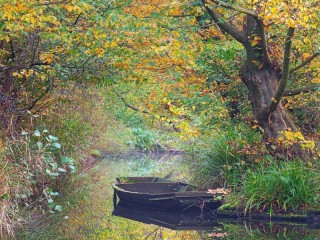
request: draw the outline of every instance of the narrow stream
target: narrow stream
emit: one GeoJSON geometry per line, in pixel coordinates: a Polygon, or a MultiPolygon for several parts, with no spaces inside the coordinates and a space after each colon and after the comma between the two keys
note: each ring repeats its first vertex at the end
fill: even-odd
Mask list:
{"type": "Polygon", "coordinates": [[[162,177],[169,175],[172,180],[187,181],[187,169],[180,156],[176,155],[151,155],[136,153],[131,155],[112,157],[107,155],[104,160],[87,173],[80,174],[74,181],[75,188],[69,190],[72,194],[66,196],[66,206],[62,216],[47,230],[43,231],[34,229],[25,239],[107,239],[113,240],[122,239],[193,239],[309,239],[320,239],[320,231],[306,225],[263,222],[243,222],[235,220],[215,219],[214,213],[193,212],[186,214],[164,214],[151,211],[142,211],[134,209],[127,209],[120,206],[114,209],[113,200],[113,190],[111,184],[116,176],[155,176],[162,177]],[[146,224],[151,219],[152,224],[146,224]]]}

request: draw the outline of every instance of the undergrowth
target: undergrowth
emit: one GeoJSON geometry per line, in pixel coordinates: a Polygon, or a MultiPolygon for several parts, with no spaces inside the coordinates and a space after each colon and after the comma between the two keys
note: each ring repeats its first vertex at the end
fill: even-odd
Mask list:
{"type": "Polygon", "coordinates": [[[224,130],[216,130],[214,136],[200,138],[194,142],[192,146],[188,146],[187,150],[189,154],[189,162],[193,171],[194,181],[201,186],[210,187],[213,185],[218,185],[235,189],[240,183],[245,170],[260,161],[262,161],[253,147],[261,140],[259,134],[249,129],[245,126],[236,127],[231,125],[224,130]]]}
{"type": "Polygon", "coordinates": [[[94,165],[97,157],[102,158],[104,153],[108,153],[128,151],[128,142],[132,141],[132,135],[130,131],[110,114],[105,107],[106,104],[103,91],[92,88],[75,87],[69,95],[64,95],[59,92],[54,93],[56,100],[52,106],[36,114],[29,112],[28,116],[21,127],[21,131],[13,137],[9,138],[2,137],[0,147],[0,236],[9,235],[13,236],[17,229],[27,227],[29,216],[21,216],[25,209],[30,209],[33,214],[52,214],[63,210],[64,203],[58,200],[60,193],[65,186],[68,175],[75,173],[80,173],[94,165]]]}
{"type": "Polygon", "coordinates": [[[224,187],[232,190],[232,194],[228,197],[224,208],[238,208],[247,212],[254,211],[274,213],[284,213],[288,212],[301,211],[312,208],[319,208],[320,204],[320,169],[319,160],[315,159],[309,161],[278,159],[270,155],[261,140],[261,135],[243,124],[238,128],[231,125],[226,125],[226,128],[217,130],[213,135],[208,137],[203,136],[195,141],[185,149],[190,153],[187,157],[193,177],[193,181],[197,184],[205,188],[220,187],[224,187]]]}
{"type": "Polygon", "coordinates": [[[245,211],[262,209],[270,212],[289,211],[296,211],[308,207],[318,207],[320,204],[320,171],[309,164],[309,165],[300,160],[288,161],[280,162],[272,161],[268,166],[260,165],[256,170],[248,170],[243,181],[243,187],[241,191],[246,200],[245,211]]]}

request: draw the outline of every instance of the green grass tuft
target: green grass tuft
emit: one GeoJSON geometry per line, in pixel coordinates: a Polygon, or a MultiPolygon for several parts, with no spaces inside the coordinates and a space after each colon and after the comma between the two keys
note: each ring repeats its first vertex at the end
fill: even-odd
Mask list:
{"type": "Polygon", "coordinates": [[[242,192],[247,200],[245,208],[246,212],[250,209],[266,209],[272,211],[294,211],[302,208],[319,206],[320,200],[320,178],[319,171],[312,168],[302,161],[294,161],[282,162],[278,163],[274,161],[268,166],[266,167],[262,165],[254,171],[248,170],[243,182],[243,187],[242,192]]]}

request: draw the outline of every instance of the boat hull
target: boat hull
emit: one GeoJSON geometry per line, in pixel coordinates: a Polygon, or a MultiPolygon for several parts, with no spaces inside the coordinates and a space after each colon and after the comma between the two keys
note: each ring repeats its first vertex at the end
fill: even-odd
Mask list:
{"type": "Polygon", "coordinates": [[[215,196],[205,191],[197,191],[195,186],[184,183],[168,181],[169,182],[139,182],[135,181],[130,183],[114,183],[113,186],[115,195],[114,200],[116,205],[117,199],[118,197],[123,202],[127,204],[143,206],[148,208],[167,209],[171,209],[200,208],[205,208],[216,209],[221,205],[221,201],[214,199],[215,196]]]}

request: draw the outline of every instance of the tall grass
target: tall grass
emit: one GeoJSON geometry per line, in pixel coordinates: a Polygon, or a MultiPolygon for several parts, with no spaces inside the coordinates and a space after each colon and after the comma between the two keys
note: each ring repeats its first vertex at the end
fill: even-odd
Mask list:
{"type": "MultiPolygon", "coordinates": [[[[9,140],[2,138],[0,148],[0,234],[14,234],[14,227],[18,224],[16,215],[20,215],[20,209],[36,204],[38,209],[46,213],[62,210],[61,206],[56,203],[56,199],[64,186],[68,174],[74,172],[76,164],[78,172],[93,165],[96,159],[90,155],[97,155],[96,152],[109,152],[128,151],[128,143],[132,138],[131,131],[109,114],[105,107],[106,104],[103,91],[92,88],[81,89],[76,87],[70,96],[61,95],[58,91],[55,95],[57,100],[55,104],[38,114],[33,115],[29,113],[28,121],[24,120],[23,130],[20,134],[9,140]]],[[[19,222],[23,223],[21,216],[19,222]]]]}
{"type": "Polygon", "coordinates": [[[233,126],[229,126],[224,130],[217,130],[214,134],[213,132],[214,137],[199,139],[191,149],[191,169],[194,169],[194,180],[200,185],[209,187],[217,183],[225,187],[231,187],[236,189],[240,183],[246,168],[248,168],[252,163],[254,157],[250,151],[245,151],[247,146],[254,145],[255,143],[260,141],[260,136],[255,132],[241,125],[239,128],[233,126]]]}
{"type": "Polygon", "coordinates": [[[272,161],[270,165],[266,167],[262,165],[255,170],[248,170],[243,182],[243,187],[242,192],[247,200],[245,210],[252,209],[260,209],[269,210],[274,212],[281,211],[295,211],[295,210],[307,207],[318,207],[320,203],[320,173],[319,169],[315,169],[300,160],[295,161],[281,162],[272,161]]]}

